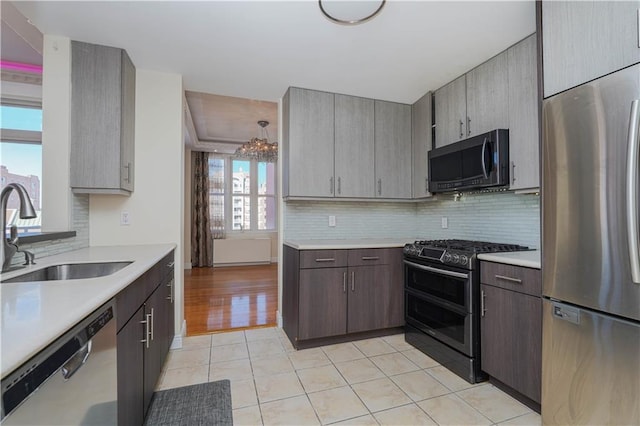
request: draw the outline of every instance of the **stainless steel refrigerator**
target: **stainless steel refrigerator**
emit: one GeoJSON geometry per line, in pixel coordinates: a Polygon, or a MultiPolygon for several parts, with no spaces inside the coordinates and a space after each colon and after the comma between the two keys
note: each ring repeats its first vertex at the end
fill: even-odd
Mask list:
{"type": "Polygon", "coordinates": [[[639,154],[640,98],[640,65],[636,65],[546,99],[543,105],[543,234],[543,335],[542,420],[545,425],[590,424],[640,425],[640,353],[639,154]]]}

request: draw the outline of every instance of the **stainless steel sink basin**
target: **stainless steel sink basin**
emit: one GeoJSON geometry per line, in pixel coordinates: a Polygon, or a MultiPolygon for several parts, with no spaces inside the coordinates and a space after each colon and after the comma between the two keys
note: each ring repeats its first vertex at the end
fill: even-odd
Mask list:
{"type": "Polygon", "coordinates": [[[102,263],[82,263],[55,265],[32,271],[31,272],[0,281],[4,283],[64,280],[83,279],[107,276],[119,271],[133,262],[104,262],[102,263]]]}

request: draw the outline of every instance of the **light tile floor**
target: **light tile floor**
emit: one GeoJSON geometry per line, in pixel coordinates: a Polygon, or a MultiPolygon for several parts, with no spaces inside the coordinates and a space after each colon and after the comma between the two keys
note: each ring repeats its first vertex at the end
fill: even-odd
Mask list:
{"type": "Polygon", "coordinates": [[[165,365],[158,390],[223,379],[231,380],[234,425],[315,425],[322,424],[369,425],[541,425],[539,415],[490,384],[486,383],[471,385],[405,342],[402,334],[296,351],[280,328],[265,328],[185,338],[183,349],[171,351],[165,365]]]}

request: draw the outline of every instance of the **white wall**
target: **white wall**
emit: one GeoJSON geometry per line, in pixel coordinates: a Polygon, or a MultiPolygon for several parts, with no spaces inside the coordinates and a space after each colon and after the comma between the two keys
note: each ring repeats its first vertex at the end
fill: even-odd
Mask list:
{"type": "Polygon", "coordinates": [[[176,332],[181,331],[183,320],[183,244],[184,180],[183,102],[182,76],[178,75],[138,69],[136,77],[135,140],[135,188],[131,196],[90,195],[90,242],[91,246],[172,243],[177,245],[175,256],[176,332]],[[130,226],[120,226],[120,215],[123,210],[130,213],[130,226]]]}
{"type": "Polygon", "coordinates": [[[43,207],[42,230],[47,232],[52,231],[67,231],[71,229],[73,205],[69,174],[70,160],[70,106],[71,44],[69,38],[49,35],[45,35],[43,53],[43,77],[42,96],[43,118],[42,147],[43,156],[42,167],[42,203],[43,207]]]}

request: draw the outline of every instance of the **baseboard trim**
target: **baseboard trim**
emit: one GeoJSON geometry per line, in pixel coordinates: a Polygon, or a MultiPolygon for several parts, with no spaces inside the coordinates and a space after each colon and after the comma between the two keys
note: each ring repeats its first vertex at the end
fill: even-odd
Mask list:
{"type": "Polygon", "coordinates": [[[276,317],[277,325],[279,328],[283,328],[283,321],[282,316],[280,310],[276,311],[276,317]]]}
{"type": "Polygon", "coordinates": [[[271,259],[271,263],[278,263],[278,257],[272,257],[271,259]]]}
{"type": "Polygon", "coordinates": [[[183,320],[182,328],[181,329],[180,333],[175,335],[173,339],[171,344],[170,349],[179,349],[183,347],[183,340],[186,335],[187,325],[186,320],[183,320]]]}
{"type": "Polygon", "coordinates": [[[192,269],[192,263],[190,262],[185,262],[184,264],[184,268],[185,270],[189,270],[192,269]]]}

